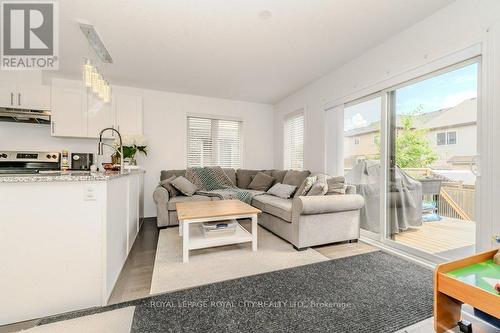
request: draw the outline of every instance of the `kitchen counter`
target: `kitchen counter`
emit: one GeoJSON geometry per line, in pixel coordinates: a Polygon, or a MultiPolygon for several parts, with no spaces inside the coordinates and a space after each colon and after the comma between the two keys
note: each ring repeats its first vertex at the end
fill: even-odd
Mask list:
{"type": "Polygon", "coordinates": [[[133,170],[128,170],[123,173],[117,171],[101,172],[79,171],[67,171],[32,174],[0,174],[0,183],[24,183],[47,182],[67,182],[90,181],[105,181],[134,174],[144,173],[146,171],[139,169],[135,169],[133,170]]]}
{"type": "Polygon", "coordinates": [[[105,173],[71,172],[40,174],[21,174],[0,176],[0,213],[0,244],[2,249],[0,283],[0,325],[106,305],[140,228],[143,212],[144,190],[144,170],[134,170],[123,174],[116,172],[105,173]]]}

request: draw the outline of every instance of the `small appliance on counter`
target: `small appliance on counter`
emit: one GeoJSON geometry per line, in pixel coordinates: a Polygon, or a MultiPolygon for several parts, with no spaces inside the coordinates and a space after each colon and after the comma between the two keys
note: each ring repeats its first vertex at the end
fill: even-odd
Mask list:
{"type": "Polygon", "coordinates": [[[94,154],[90,153],[72,153],[71,156],[71,170],[82,170],[89,171],[91,166],[94,162],[94,154]]]}

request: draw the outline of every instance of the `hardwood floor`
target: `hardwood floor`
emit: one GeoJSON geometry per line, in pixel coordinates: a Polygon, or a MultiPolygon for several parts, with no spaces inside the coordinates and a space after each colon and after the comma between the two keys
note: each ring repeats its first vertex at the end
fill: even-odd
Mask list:
{"type": "Polygon", "coordinates": [[[378,248],[372,246],[359,241],[354,243],[350,243],[344,242],[321,246],[313,247],[313,249],[319,252],[325,256],[330,259],[336,259],[372,252],[379,250],[378,248]]]}
{"type": "Polygon", "coordinates": [[[111,295],[108,304],[114,304],[130,300],[149,296],[157,245],[159,230],[156,225],[156,218],[146,218],[136,239],[111,295]]]}
{"type": "MultiPolygon", "coordinates": [[[[135,242],[110,298],[109,304],[113,304],[133,299],[145,297],[149,295],[159,233],[155,218],[149,218],[144,221],[140,231],[135,242]]],[[[322,246],[313,247],[314,249],[330,259],[336,259],[376,251],[379,249],[362,242],[349,243],[343,242],[322,246]]],[[[428,320],[410,327],[406,330],[400,330],[401,333],[410,333],[431,332],[432,328],[432,322],[429,318],[428,320]]],[[[35,326],[38,322],[38,320],[31,321],[0,327],[0,333],[17,331],[21,329],[26,329],[35,326]]]]}
{"type": "Polygon", "coordinates": [[[453,250],[474,245],[475,241],[475,222],[458,220],[457,219],[443,218],[443,220],[435,222],[424,222],[422,226],[399,233],[395,237],[396,241],[409,246],[422,250],[426,252],[435,254],[441,252],[453,250]]]}

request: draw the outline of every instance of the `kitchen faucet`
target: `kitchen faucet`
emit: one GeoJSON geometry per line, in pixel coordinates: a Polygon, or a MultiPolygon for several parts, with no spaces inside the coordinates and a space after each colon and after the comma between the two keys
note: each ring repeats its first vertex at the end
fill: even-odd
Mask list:
{"type": "Polygon", "coordinates": [[[99,136],[98,151],[98,155],[102,156],[103,154],[103,146],[107,146],[113,148],[116,152],[120,154],[120,173],[124,173],[124,164],[123,151],[123,147],[122,138],[120,132],[114,128],[110,127],[101,130],[99,136]],[[109,130],[116,132],[118,135],[120,146],[120,150],[119,150],[113,146],[103,142],[102,140],[102,136],[105,131],[106,131],[109,130]]]}

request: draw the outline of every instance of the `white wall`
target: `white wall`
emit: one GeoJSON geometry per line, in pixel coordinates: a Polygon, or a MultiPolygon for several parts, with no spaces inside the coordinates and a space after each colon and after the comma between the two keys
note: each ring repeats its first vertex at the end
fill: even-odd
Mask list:
{"type": "Polygon", "coordinates": [[[283,162],[283,118],[288,113],[305,106],[305,168],[317,171],[324,170],[325,163],[324,144],[325,133],[324,128],[325,115],[324,104],[368,87],[393,76],[427,63],[433,60],[482,41],[486,30],[497,21],[500,10],[500,1],[492,0],[475,1],[471,0],[459,0],[431,16],[372,49],[338,69],[329,73],[279,102],[275,106],[275,167],[280,168],[283,162]]]}
{"type": "Polygon", "coordinates": [[[341,130],[341,126],[335,126],[326,134],[324,121],[344,121],[339,117],[325,117],[325,104],[390,81],[394,77],[471,46],[477,43],[483,43],[483,65],[489,69],[483,72],[483,90],[486,97],[483,101],[483,123],[489,130],[483,133],[490,133],[488,138],[481,134],[481,147],[489,146],[489,151],[482,151],[483,158],[481,171],[485,186],[479,189],[481,193],[480,207],[481,213],[481,223],[478,230],[480,249],[492,246],[491,235],[500,234],[500,223],[496,217],[500,215],[500,206],[493,204],[500,196],[500,177],[497,172],[500,159],[497,145],[484,143],[500,141],[500,132],[493,129],[500,128],[500,25],[499,18],[500,0],[458,0],[429,17],[372,49],[350,62],[315,81],[284,99],[275,105],[275,167],[280,168],[283,163],[283,119],[287,113],[305,106],[305,168],[315,171],[324,171],[326,158],[331,165],[336,156],[325,156],[325,136],[329,141],[342,139],[333,132],[341,130]]]}
{"type": "MultiPolygon", "coordinates": [[[[157,91],[123,87],[114,87],[114,92],[143,96],[144,126],[144,133],[149,143],[149,152],[147,157],[139,156],[138,163],[146,169],[145,186],[145,217],[156,216],[156,209],[152,198],[152,194],[159,181],[159,177],[161,169],[182,169],[186,167],[186,114],[191,113],[237,117],[243,120],[243,168],[268,169],[273,168],[273,109],[271,105],[213,98],[157,91]]],[[[93,139],[55,138],[50,136],[50,126],[0,122],[0,150],[51,150],[60,151],[67,148],[70,152],[97,152],[97,141],[93,139]]]]}

